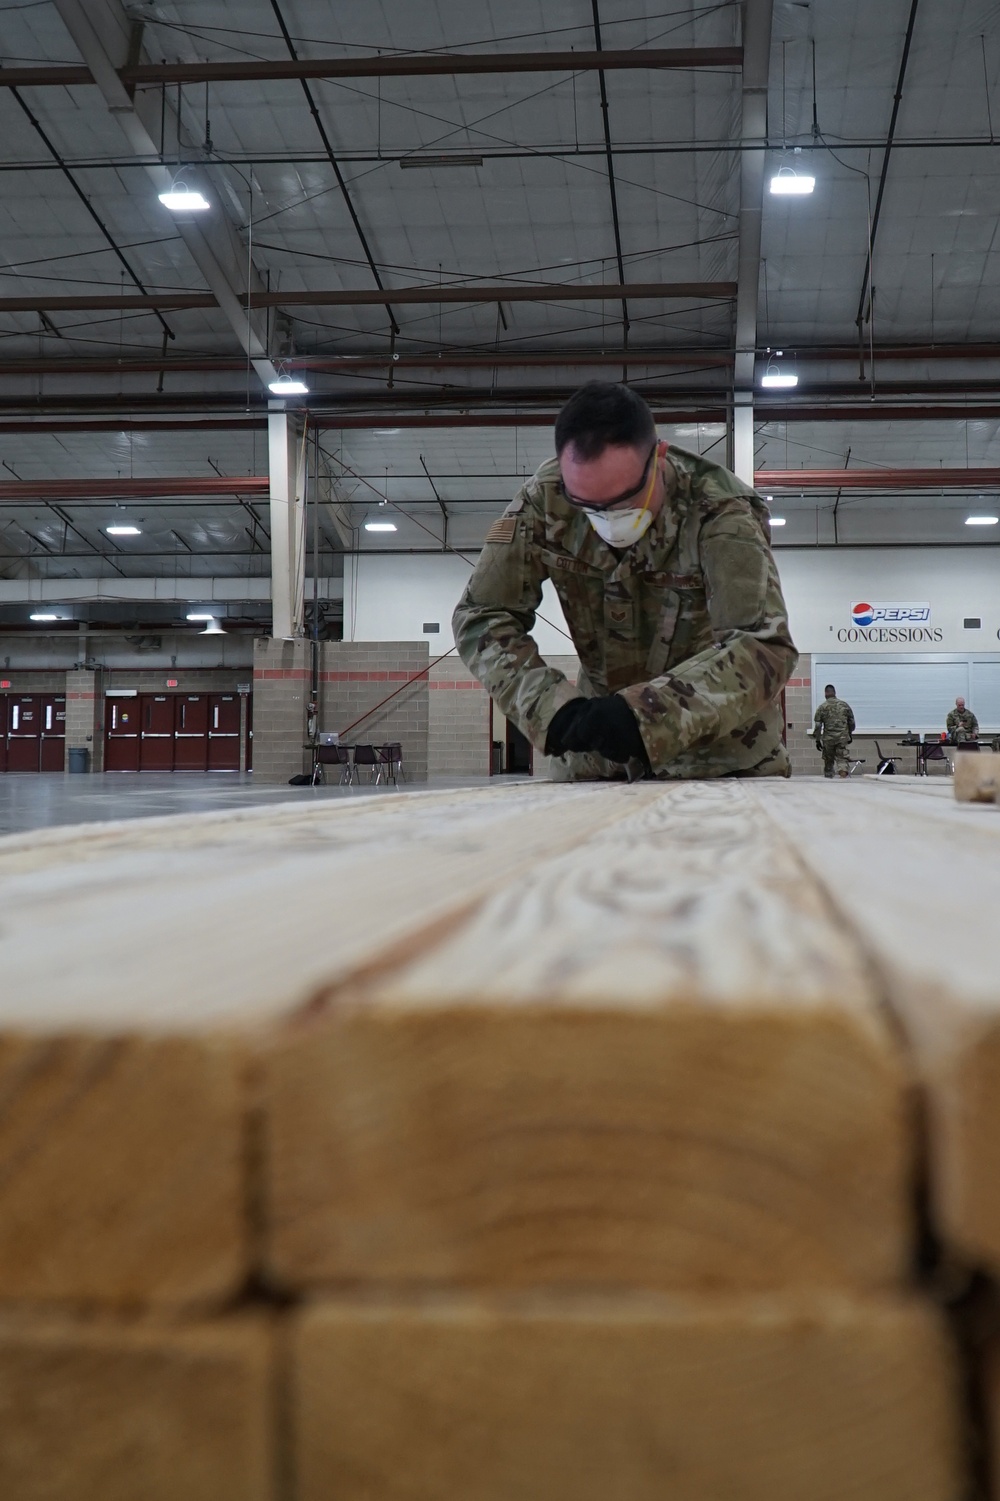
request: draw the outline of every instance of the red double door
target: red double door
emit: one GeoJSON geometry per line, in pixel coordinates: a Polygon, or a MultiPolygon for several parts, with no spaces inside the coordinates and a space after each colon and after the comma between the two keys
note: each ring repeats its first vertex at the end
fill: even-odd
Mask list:
{"type": "Polygon", "coordinates": [[[113,771],[239,771],[240,758],[240,695],[234,694],[145,694],[130,698],[107,697],[106,706],[105,770],[113,771]]]}
{"type": "Polygon", "coordinates": [[[64,695],[27,695],[13,693],[0,695],[0,772],[63,772],[65,763],[65,736],[66,700],[64,695]]]}

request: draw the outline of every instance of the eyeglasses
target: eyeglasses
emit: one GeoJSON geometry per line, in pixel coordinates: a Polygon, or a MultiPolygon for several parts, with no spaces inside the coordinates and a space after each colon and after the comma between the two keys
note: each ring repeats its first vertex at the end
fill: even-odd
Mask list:
{"type": "Polygon", "coordinates": [[[617,508],[637,497],[646,485],[651,462],[657,450],[659,441],[657,438],[653,444],[645,462],[640,480],[635,486],[611,499],[597,502],[579,497],[572,494],[561,479],[559,487],[564,498],[572,506],[580,509],[592,511],[605,511],[617,508]]]}

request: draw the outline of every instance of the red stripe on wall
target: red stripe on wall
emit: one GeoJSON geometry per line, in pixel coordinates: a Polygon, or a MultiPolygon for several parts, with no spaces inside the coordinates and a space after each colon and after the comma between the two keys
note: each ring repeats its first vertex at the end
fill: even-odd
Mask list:
{"type": "Polygon", "coordinates": [[[811,687],[811,678],[792,678],[784,685],[788,688],[801,687],[811,687]]]}

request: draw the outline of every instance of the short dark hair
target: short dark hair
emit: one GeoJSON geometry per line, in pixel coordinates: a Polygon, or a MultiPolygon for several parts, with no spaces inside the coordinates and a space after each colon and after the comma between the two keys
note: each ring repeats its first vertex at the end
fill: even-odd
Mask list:
{"type": "Polygon", "coordinates": [[[824,689],[824,693],[831,693],[836,694],[835,686],[831,684],[827,684],[824,689]]]}
{"type": "Polygon", "coordinates": [[[555,425],[555,442],[557,456],[571,443],[580,460],[587,461],[598,458],[608,446],[651,447],[657,436],[652,412],[643,398],[623,384],[593,381],[587,383],[571,396],[558,415],[555,425]]]}

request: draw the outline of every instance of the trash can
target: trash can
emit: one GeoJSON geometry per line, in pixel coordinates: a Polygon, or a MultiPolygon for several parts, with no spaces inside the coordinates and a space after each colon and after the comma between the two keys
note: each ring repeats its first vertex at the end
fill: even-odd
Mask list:
{"type": "Polygon", "coordinates": [[[85,747],[69,747],[69,773],[89,773],[90,750],[85,747]]]}

